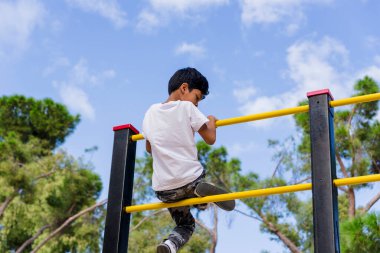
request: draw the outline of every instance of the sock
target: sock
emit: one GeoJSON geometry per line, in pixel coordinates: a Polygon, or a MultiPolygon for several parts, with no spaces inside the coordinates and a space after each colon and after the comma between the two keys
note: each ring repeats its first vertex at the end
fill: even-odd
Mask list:
{"type": "Polygon", "coordinates": [[[170,248],[171,253],[175,253],[177,252],[175,244],[171,241],[170,240],[166,240],[164,243],[170,248]]]}

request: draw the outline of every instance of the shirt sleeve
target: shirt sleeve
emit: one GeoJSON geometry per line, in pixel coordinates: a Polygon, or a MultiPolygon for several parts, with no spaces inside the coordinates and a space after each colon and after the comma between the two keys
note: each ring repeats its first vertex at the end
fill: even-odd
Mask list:
{"type": "Polygon", "coordinates": [[[148,134],[149,130],[149,126],[148,122],[149,114],[150,109],[145,113],[142,126],[142,130],[141,134],[143,135],[146,140],[149,140],[148,134]]]}
{"type": "Polygon", "coordinates": [[[192,128],[194,132],[197,132],[203,125],[209,121],[207,117],[193,104],[190,101],[190,123],[192,128]]]}

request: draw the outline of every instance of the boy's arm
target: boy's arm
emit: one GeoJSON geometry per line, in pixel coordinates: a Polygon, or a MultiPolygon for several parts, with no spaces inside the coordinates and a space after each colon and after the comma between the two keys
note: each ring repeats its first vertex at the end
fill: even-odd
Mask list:
{"type": "Polygon", "coordinates": [[[206,143],[210,145],[212,145],[215,143],[216,139],[216,121],[217,119],[213,116],[209,115],[211,116],[206,117],[210,120],[202,126],[198,131],[198,132],[206,143]]]}
{"type": "Polygon", "coordinates": [[[151,145],[149,141],[147,139],[146,141],[146,151],[151,154],[151,145]]]}

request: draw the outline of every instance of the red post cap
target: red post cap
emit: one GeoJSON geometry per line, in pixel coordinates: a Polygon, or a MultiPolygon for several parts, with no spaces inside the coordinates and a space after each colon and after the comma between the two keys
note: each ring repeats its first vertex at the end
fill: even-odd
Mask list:
{"type": "Polygon", "coordinates": [[[116,126],[113,127],[113,131],[116,131],[124,129],[128,129],[132,130],[135,134],[139,134],[139,131],[131,124],[126,124],[122,125],[116,126]]]}
{"type": "Polygon", "coordinates": [[[334,100],[334,98],[331,93],[329,89],[323,89],[321,90],[314,91],[308,92],[307,91],[307,96],[308,98],[314,96],[318,95],[327,94],[330,96],[331,100],[334,100]]]}

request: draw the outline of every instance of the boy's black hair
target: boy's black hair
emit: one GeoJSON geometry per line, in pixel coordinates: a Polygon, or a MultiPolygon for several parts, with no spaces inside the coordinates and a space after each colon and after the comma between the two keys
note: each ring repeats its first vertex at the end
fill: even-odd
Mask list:
{"type": "Polygon", "coordinates": [[[187,83],[190,91],[194,89],[198,89],[202,92],[203,98],[207,95],[209,94],[208,88],[209,88],[208,82],[206,78],[197,70],[194,68],[187,67],[187,68],[180,69],[176,71],[172,77],[170,78],[168,86],[168,91],[169,95],[174,91],[178,89],[183,83],[187,83]]]}

